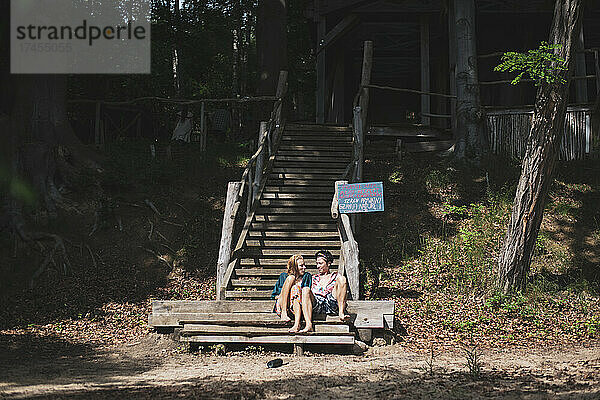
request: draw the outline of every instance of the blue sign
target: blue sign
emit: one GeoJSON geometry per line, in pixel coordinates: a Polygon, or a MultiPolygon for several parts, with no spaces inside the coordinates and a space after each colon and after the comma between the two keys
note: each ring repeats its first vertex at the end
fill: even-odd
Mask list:
{"type": "Polygon", "coordinates": [[[338,186],[338,200],[340,213],[354,213],[369,212],[384,211],[383,188],[382,182],[371,182],[367,183],[344,184],[338,186]]]}

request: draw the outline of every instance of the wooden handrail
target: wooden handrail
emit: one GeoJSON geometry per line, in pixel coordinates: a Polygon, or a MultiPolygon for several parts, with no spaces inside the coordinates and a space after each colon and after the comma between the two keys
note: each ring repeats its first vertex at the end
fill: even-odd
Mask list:
{"type": "Polygon", "coordinates": [[[231,219],[232,223],[223,223],[217,270],[217,298],[222,300],[237,260],[231,261],[232,255],[231,246],[235,222],[243,196],[247,193],[246,220],[237,244],[235,251],[239,250],[249,227],[253,215],[255,211],[266,181],[263,177],[264,170],[263,163],[265,150],[269,152],[270,157],[266,169],[272,168],[275,152],[279,142],[279,133],[283,125],[283,99],[287,92],[287,71],[281,71],[276,94],[276,99],[271,112],[269,121],[261,123],[258,148],[249,160],[242,174],[240,181],[230,183],[228,190],[228,200],[230,196],[229,187],[237,191],[231,195],[236,199],[225,210],[225,219],[231,219]]]}

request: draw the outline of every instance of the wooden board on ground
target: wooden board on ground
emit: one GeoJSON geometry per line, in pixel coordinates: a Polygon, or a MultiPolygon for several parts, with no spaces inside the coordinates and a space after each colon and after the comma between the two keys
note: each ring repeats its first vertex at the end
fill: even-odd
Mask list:
{"type": "MultiPolygon", "coordinates": [[[[230,300],[218,301],[182,301],[154,301],[152,305],[153,314],[150,314],[149,325],[156,327],[175,327],[180,326],[179,322],[196,318],[201,314],[220,314],[221,319],[227,319],[230,314],[250,314],[254,319],[263,318],[269,321],[276,320],[276,315],[272,313],[273,307],[273,300],[234,301],[230,300]],[[257,317],[255,313],[264,314],[264,317],[257,317]]],[[[393,328],[394,304],[393,300],[373,301],[349,300],[348,305],[348,313],[356,317],[352,323],[356,328],[393,328]]],[[[219,316],[207,317],[213,322],[219,321],[219,316]]],[[[242,319],[246,317],[237,317],[242,319]]]]}
{"type": "MultiPolygon", "coordinates": [[[[289,326],[276,327],[252,326],[233,326],[225,325],[203,324],[189,324],[185,323],[181,334],[188,336],[202,334],[241,334],[246,336],[269,335],[288,335],[289,326]]],[[[334,325],[315,323],[315,334],[330,334],[347,335],[351,334],[348,325],[334,325]]]]}
{"type": "Polygon", "coordinates": [[[443,151],[447,150],[455,144],[454,140],[448,140],[444,141],[419,142],[415,143],[406,143],[403,148],[408,152],[430,152],[443,151]]]}
{"type": "Polygon", "coordinates": [[[256,344],[329,344],[350,345],[354,345],[354,337],[347,335],[296,335],[274,336],[259,336],[223,335],[196,335],[192,336],[181,336],[179,341],[184,341],[196,343],[233,343],[256,344]]]}

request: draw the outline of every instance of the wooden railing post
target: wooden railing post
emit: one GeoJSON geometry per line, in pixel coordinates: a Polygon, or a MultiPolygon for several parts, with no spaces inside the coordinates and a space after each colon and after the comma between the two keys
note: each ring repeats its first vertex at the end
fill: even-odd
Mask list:
{"type": "Polygon", "coordinates": [[[239,201],[238,197],[241,185],[241,182],[229,182],[228,187],[223,221],[218,260],[217,267],[217,279],[216,290],[217,300],[221,300],[223,287],[226,282],[223,282],[224,275],[231,258],[231,246],[235,219],[237,208],[234,204],[239,201]]]}
{"type": "MultiPolygon", "coordinates": [[[[256,159],[255,172],[255,176],[252,193],[252,202],[256,201],[260,188],[262,181],[262,177],[264,164],[265,152],[265,148],[267,144],[266,139],[260,151],[259,155],[256,159]]],[[[267,135],[267,127],[268,123],[263,121],[260,124],[258,139],[259,146],[261,146],[260,144],[267,135]]]]}
{"type": "Polygon", "coordinates": [[[339,262],[338,273],[344,274],[348,280],[351,295],[354,300],[359,300],[359,256],[358,243],[355,241],[348,215],[339,212],[338,189],[340,185],[349,183],[345,181],[335,181],[335,188],[331,206],[331,214],[333,219],[338,219],[338,228],[341,244],[341,250],[339,262]]]}
{"type": "Polygon", "coordinates": [[[200,123],[200,150],[203,152],[207,151],[206,150],[207,134],[206,115],[205,106],[205,102],[201,102],[200,123]]]}
{"type": "Polygon", "coordinates": [[[367,121],[369,100],[370,94],[368,86],[370,84],[372,67],[373,49],[373,41],[365,41],[364,43],[363,62],[362,66],[361,85],[361,93],[359,101],[359,105],[361,108],[362,118],[362,122],[363,130],[367,125],[367,121]]]}
{"type": "MultiPolygon", "coordinates": [[[[271,140],[274,144],[279,136],[282,123],[283,103],[282,101],[279,101],[279,105],[275,111],[275,117],[274,124],[275,122],[274,131],[271,140]]],[[[283,99],[287,91],[288,82],[287,84],[288,71],[282,70],[279,75],[278,83],[276,93],[276,98],[279,99],[283,99]]]]}

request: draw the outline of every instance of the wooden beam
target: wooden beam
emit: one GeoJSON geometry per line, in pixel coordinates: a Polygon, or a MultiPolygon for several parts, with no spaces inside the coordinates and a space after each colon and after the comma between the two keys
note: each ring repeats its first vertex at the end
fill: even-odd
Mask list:
{"type": "MultiPolygon", "coordinates": [[[[288,334],[289,326],[274,327],[256,326],[249,326],[245,325],[239,326],[208,324],[193,324],[185,323],[182,334],[190,336],[197,334],[232,334],[255,335],[273,335],[288,334]]],[[[316,334],[337,334],[339,335],[350,334],[349,326],[346,324],[323,324],[315,321],[314,327],[316,334]]]]}
{"type": "MultiPolygon", "coordinates": [[[[578,52],[575,56],[575,76],[580,76],[584,77],[587,75],[586,66],[586,62],[585,53],[582,51],[585,49],[584,42],[584,28],[582,23],[577,42],[576,49],[578,52]]],[[[585,79],[575,81],[575,87],[576,103],[583,104],[588,102],[587,80],[585,79]]]]}
{"type": "MultiPolygon", "coordinates": [[[[261,185],[263,178],[263,173],[265,153],[265,147],[267,146],[263,146],[260,155],[256,158],[255,173],[255,180],[252,189],[252,194],[253,202],[256,201],[261,185]]],[[[259,147],[264,138],[266,140],[267,130],[267,122],[263,121],[260,124],[258,137],[258,141],[259,147]]]]}
{"type": "Polygon", "coordinates": [[[317,53],[318,54],[334,43],[339,39],[360,21],[356,15],[350,14],[344,17],[338,24],[328,32],[323,37],[318,44],[317,53]]]}
{"type": "MultiPolygon", "coordinates": [[[[420,19],[420,50],[421,72],[421,91],[426,92],[430,92],[430,44],[429,21],[427,15],[422,15],[420,19]]],[[[431,103],[430,96],[423,94],[421,97],[421,123],[424,125],[430,125],[431,121],[428,115],[431,110],[431,103]]]]}
{"type": "Polygon", "coordinates": [[[329,344],[354,345],[354,336],[320,336],[316,335],[310,336],[295,335],[275,336],[256,336],[252,337],[239,335],[199,335],[195,336],[182,336],[179,341],[199,343],[236,343],[259,344],[329,344]]]}
{"type": "Polygon", "coordinates": [[[241,185],[241,182],[229,182],[228,187],[223,221],[222,228],[221,237],[217,267],[217,286],[216,291],[218,300],[221,299],[222,289],[227,282],[223,282],[225,271],[230,262],[231,254],[231,249],[233,230],[235,219],[234,207],[236,202],[238,201],[238,196],[241,185]]]}
{"type": "Polygon", "coordinates": [[[378,136],[401,137],[433,138],[439,137],[439,130],[429,127],[418,126],[410,125],[405,126],[400,126],[396,127],[392,126],[372,126],[368,132],[368,136],[378,136]]]}
{"type": "Polygon", "coordinates": [[[407,143],[403,146],[407,152],[427,152],[442,151],[447,150],[455,144],[454,140],[449,140],[445,141],[435,141],[427,142],[407,143]]]}

